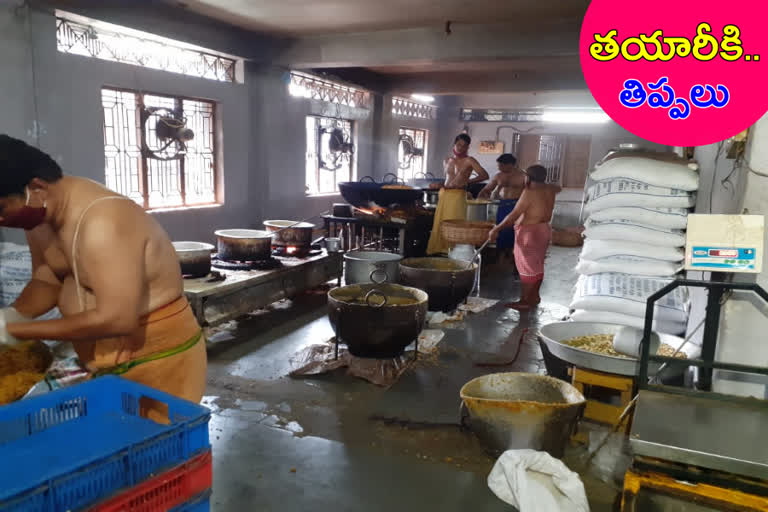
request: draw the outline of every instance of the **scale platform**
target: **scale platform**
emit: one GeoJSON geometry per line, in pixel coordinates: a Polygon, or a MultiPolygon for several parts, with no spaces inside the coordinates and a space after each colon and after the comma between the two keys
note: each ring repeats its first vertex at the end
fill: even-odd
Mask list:
{"type": "Polygon", "coordinates": [[[669,461],[768,481],[768,444],[764,441],[768,418],[768,402],[762,400],[729,396],[710,393],[705,396],[682,393],[672,393],[641,390],[634,415],[630,439],[634,455],[669,461]]]}

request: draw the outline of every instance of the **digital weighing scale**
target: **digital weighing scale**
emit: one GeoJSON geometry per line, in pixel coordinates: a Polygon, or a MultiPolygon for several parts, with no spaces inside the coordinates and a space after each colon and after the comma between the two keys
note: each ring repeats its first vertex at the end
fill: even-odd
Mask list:
{"type": "Polygon", "coordinates": [[[690,215],[688,223],[685,270],[713,272],[711,281],[676,280],[648,298],[642,349],[637,381],[639,390],[630,437],[634,463],[625,475],[622,511],[639,511],[664,510],[652,506],[652,496],[661,494],[673,501],[698,504],[697,510],[768,510],[768,444],[765,440],[768,429],[768,401],[720,394],[711,392],[713,368],[768,376],[768,368],[716,362],[715,357],[723,295],[731,291],[752,291],[768,303],[768,293],[756,284],[732,282],[730,273],[761,273],[764,242],[763,216],[690,215]],[[651,328],[655,302],[679,286],[698,287],[708,290],[701,360],[682,360],[649,354],[651,328]],[[699,367],[697,390],[648,383],[648,368],[651,363],[699,367]]]}

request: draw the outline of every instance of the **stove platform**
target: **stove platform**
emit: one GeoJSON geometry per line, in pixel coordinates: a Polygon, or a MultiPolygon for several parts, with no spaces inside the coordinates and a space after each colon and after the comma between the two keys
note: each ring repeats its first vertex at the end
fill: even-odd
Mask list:
{"type": "Polygon", "coordinates": [[[184,292],[201,326],[214,326],[239,317],[249,312],[324,284],[334,279],[340,284],[343,268],[343,256],[339,253],[328,253],[324,250],[318,254],[302,259],[290,257],[275,257],[281,264],[278,268],[263,270],[237,270],[217,269],[225,278],[222,282],[208,282],[208,277],[184,280],[184,292]]]}

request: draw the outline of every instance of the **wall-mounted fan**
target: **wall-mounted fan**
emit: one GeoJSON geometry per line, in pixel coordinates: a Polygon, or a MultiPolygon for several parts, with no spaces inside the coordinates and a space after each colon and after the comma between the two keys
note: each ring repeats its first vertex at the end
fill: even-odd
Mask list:
{"type": "Polygon", "coordinates": [[[406,169],[410,167],[412,159],[415,157],[423,156],[424,152],[423,148],[417,147],[411,135],[401,134],[398,141],[399,147],[399,153],[400,157],[399,164],[399,169],[406,169]]]}
{"type": "Polygon", "coordinates": [[[319,167],[324,170],[335,171],[341,167],[343,162],[349,159],[354,152],[354,146],[350,139],[350,134],[347,134],[341,127],[320,127],[317,139],[318,146],[317,151],[319,167]]]}
{"type": "Polygon", "coordinates": [[[186,126],[186,119],[180,109],[171,109],[159,107],[142,108],[140,115],[142,126],[142,146],[141,150],[144,157],[160,160],[171,160],[183,158],[186,153],[186,143],[194,139],[194,132],[186,126]]]}

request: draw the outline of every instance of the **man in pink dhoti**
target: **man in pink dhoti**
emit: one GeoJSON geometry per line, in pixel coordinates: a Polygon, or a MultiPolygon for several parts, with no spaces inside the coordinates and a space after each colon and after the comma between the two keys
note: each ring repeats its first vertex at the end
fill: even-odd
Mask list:
{"type": "Polygon", "coordinates": [[[556,196],[561,190],[559,186],[546,183],[547,169],[540,165],[534,165],[525,170],[526,178],[525,188],[514,210],[500,223],[491,230],[489,237],[493,242],[502,230],[514,226],[515,232],[514,256],[521,280],[521,296],[518,302],[507,304],[511,308],[526,311],[537,306],[541,300],[539,292],[544,276],[544,264],[552,233],[550,223],[554,208],[556,196]]]}

